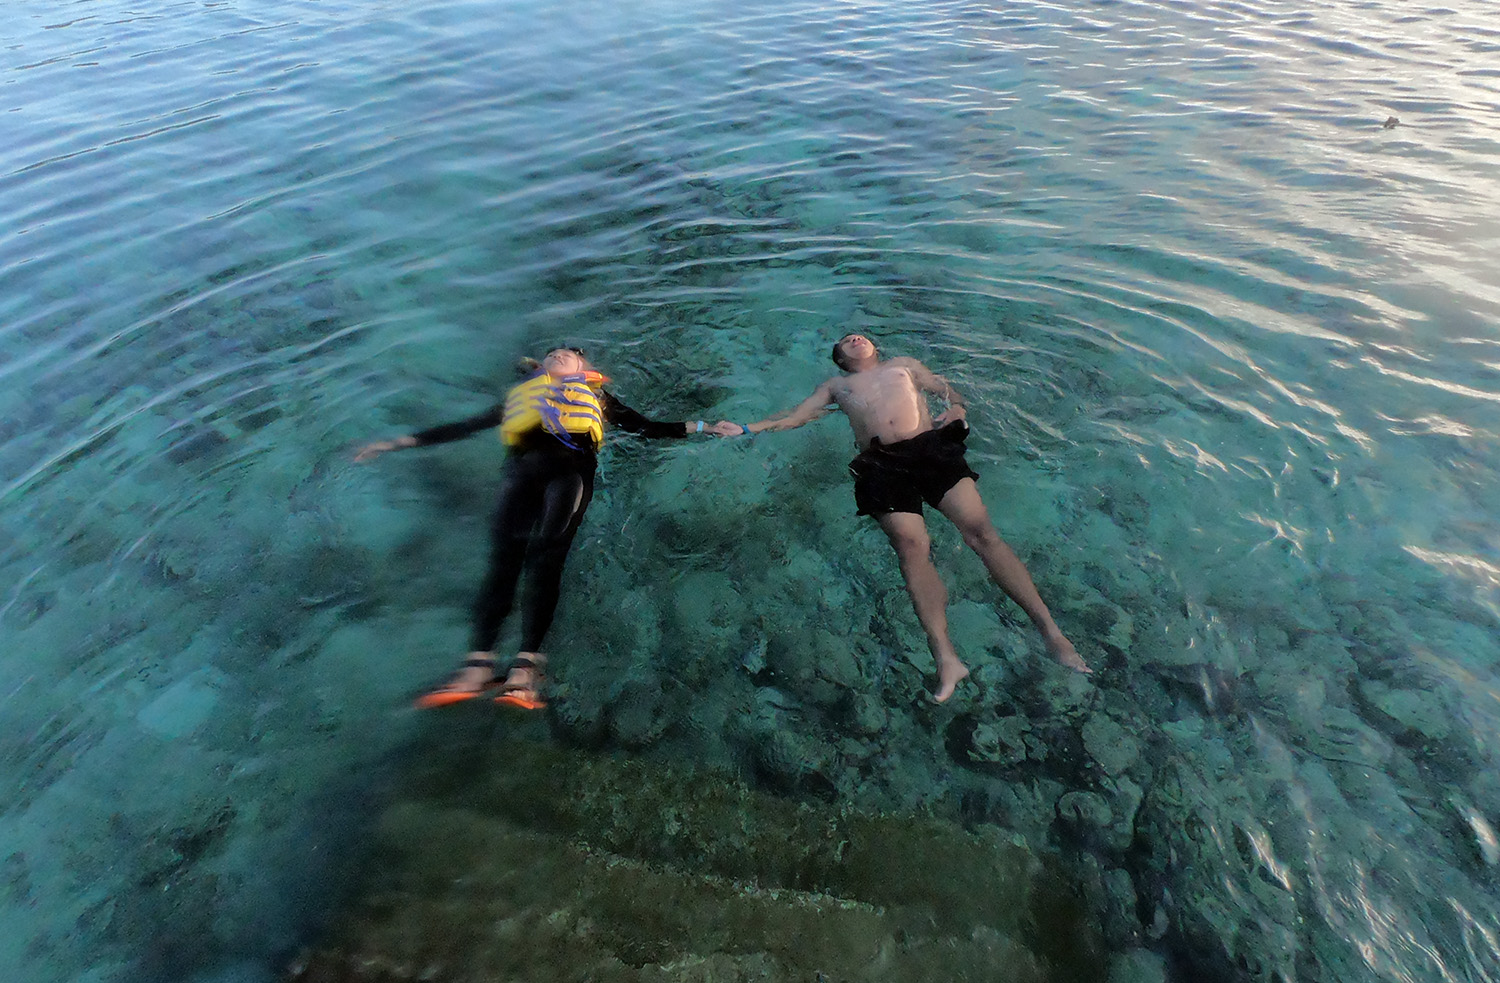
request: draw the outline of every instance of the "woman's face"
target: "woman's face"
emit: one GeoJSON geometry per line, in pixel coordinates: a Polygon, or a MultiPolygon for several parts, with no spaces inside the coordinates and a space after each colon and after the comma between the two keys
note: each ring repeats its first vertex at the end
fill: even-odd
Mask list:
{"type": "Polygon", "coordinates": [[[585,363],[580,354],[570,349],[555,349],[548,352],[541,364],[542,369],[550,375],[570,375],[579,374],[585,371],[585,363]]]}

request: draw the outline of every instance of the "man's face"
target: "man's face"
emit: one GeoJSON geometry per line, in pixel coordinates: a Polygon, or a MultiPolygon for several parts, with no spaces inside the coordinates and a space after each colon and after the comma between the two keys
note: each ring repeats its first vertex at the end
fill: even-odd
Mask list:
{"type": "Polygon", "coordinates": [[[846,362],[857,362],[876,355],[876,346],[863,334],[852,333],[841,338],[838,344],[840,351],[846,362]]]}
{"type": "Polygon", "coordinates": [[[555,349],[548,352],[541,364],[541,368],[550,375],[572,375],[582,373],[585,369],[583,360],[580,354],[570,349],[555,349]]]}

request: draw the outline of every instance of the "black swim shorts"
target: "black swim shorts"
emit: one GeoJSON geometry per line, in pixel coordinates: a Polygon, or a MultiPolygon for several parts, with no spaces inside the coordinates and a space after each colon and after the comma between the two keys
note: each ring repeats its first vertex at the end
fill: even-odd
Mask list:
{"type": "Polygon", "coordinates": [[[978,479],[965,460],[965,442],[969,429],[964,421],[956,420],[939,429],[928,431],[903,441],[885,445],[876,438],[867,449],[851,462],[850,470],[855,479],[855,497],[859,515],[877,516],[897,512],[921,513],[924,501],[935,508],[948,491],[963,478],[978,479]]]}

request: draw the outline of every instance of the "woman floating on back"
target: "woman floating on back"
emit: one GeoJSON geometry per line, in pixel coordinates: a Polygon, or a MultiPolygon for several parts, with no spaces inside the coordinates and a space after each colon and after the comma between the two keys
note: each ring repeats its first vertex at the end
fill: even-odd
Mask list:
{"type": "Polygon", "coordinates": [[[453,677],[415,700],[418,708],[439,707],[495,693],[497,702],[527,709],[542,708],[543,641],[553,619],[568,551],[592,497],[597,455],[607,424],[650,438],[682,438],[694,432],[722,433],[723,427],[705,427],[703,422],[656,422],[629,408],[603,388],[606,380],[585,358],[580,349],[560,348],[548,352],[533,374],[511,389],[503,401],[478,415],[363,447],[354,460],[366,461],[388,451],[447,443],[495,427],[508,450],[492,530],[490,564],[476,603],[470,653],[453,677]],[[527,568],[529,585],[523,605],[520,650],[502,675],[493,651],[503,623],[511,611],[522,568],[527,568]]]}

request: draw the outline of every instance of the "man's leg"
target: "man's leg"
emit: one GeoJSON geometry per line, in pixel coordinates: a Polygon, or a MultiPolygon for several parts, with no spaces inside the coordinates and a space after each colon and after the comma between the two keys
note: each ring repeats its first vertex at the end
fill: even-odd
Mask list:
{"type": "Polygon", "coordinates": [[[930,649],[937,663],[939,682],[934,698],[936,702],[943,702],[950,698],[959,682],[970,673],[959,659],[948,636],[946,614],[947,592],[930,557],[930,541],[922,515],[913,513],[894,512],[881,515],[877,519],[897,553],[901,572],[919,620],[927,636],[930,649]]]}
{"type": "Polygon", "coordinates": [[[960,531],[966,544],[981,558],[995,583],[1022,608],[1042,635],[1050,652],[1059,663],[1084,673],[1092,671],[1053,620],[1023,563],[995,529],[973,479],[966,477],[950,488],[937,507],[960,531]]]}

